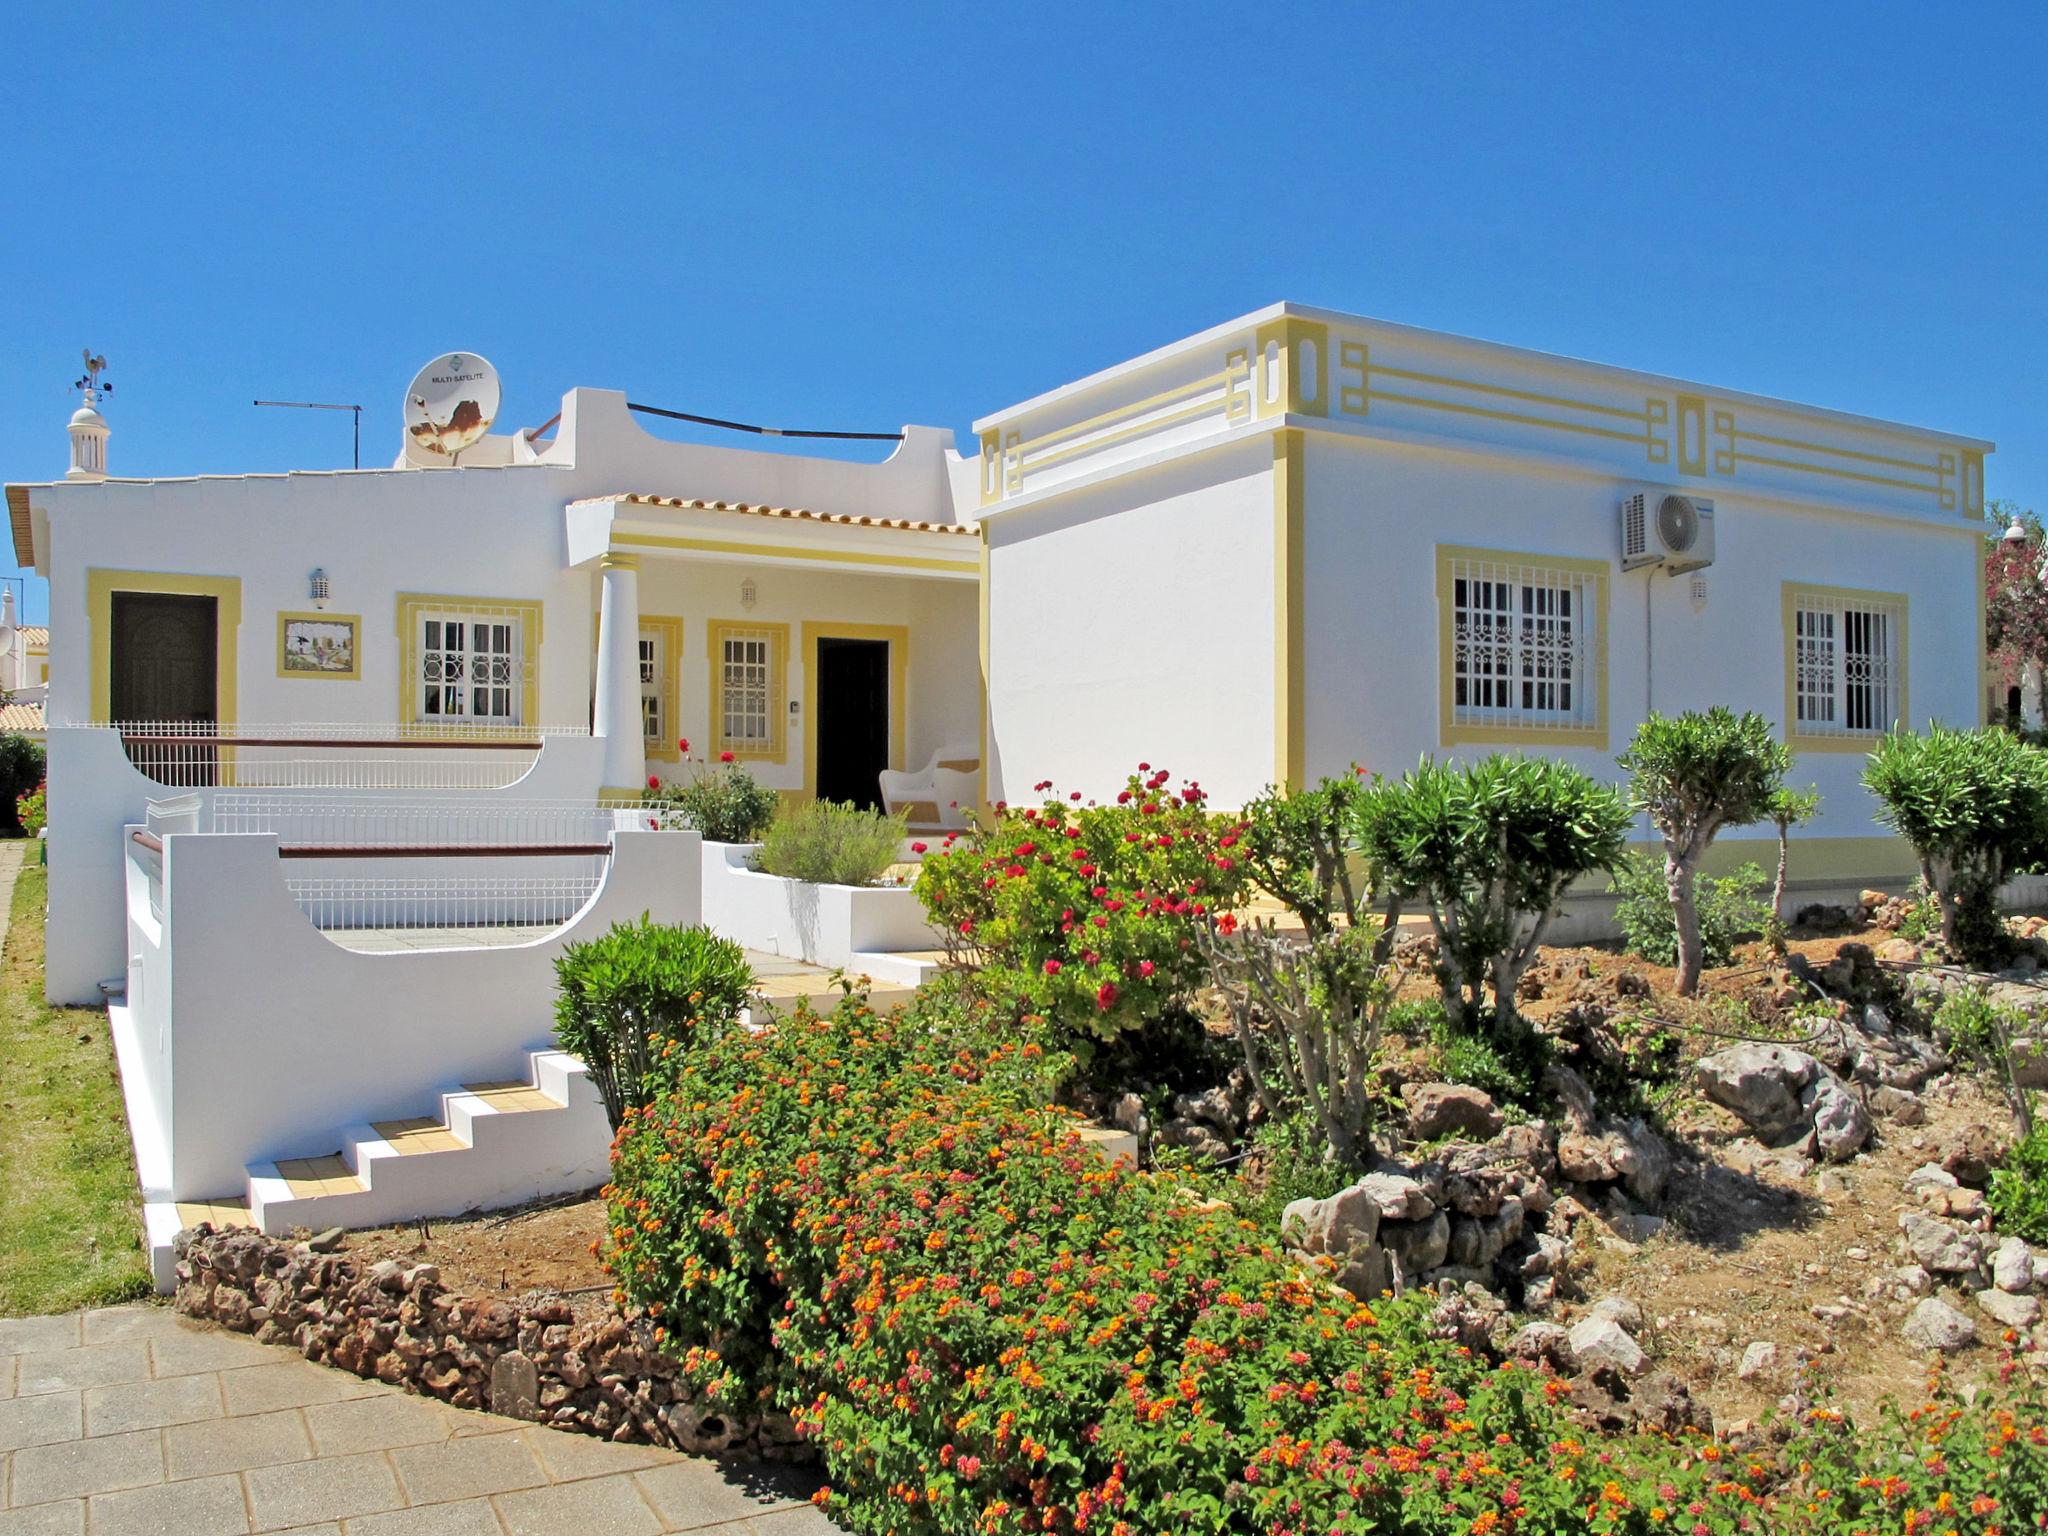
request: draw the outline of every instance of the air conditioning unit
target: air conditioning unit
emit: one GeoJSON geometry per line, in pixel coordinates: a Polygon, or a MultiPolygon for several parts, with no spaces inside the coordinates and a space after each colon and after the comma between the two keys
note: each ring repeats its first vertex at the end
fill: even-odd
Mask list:
{"type": "Polygon", "coordinates": [[[1651,491],[1634,493],[1624,498],[1620,508],[1622,566],[1625,570],[1660,564],[1674,575],[1711,565],[1715,558],[1714,506],[1711,501],[1675,492],[1651,491]]]}

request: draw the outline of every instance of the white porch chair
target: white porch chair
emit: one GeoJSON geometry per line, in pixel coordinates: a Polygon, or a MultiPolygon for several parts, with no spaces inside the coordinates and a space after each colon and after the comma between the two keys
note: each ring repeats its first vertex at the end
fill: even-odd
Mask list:
{"type": "Polygon", "coordinates": [[[879,776],[880,790],[886,809],[893,814],[902,810],[913,828],[963,829],[979,798],[979,746],[952,744],[941,747],[921,769],[910,771],[883,770],[879,776]]]}

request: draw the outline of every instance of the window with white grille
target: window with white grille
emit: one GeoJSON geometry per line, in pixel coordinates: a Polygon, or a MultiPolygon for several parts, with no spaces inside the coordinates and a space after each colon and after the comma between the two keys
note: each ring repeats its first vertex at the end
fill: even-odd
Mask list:
{"type": "Polygon", "coordinates": [[[1903,716],[1905,601],[1900,596],[1793,589],[1789,596],[1789,669],[1794,733],[1803,736],[1876,736],[1893,728],[1903,716]]]}
{"type": "Polygon", "coordinates": [[[642,628],[638,640],[638,659],[643,737],[647,743],[666,745],[670,734],[670,725],[665,716],[665,700],[669,670],[673,660],[664,654],[667,648],[664,638],[658,630],[642,628]]]}
{"type": "Polygon", "coordinates": [[[1448,657],[1451,719],[1454,725],[1476,727],[1584,729],[1599,725],[1600,608],[1597,574],[1503,557],[1461,556],[1449,557],[1443,587],[1449,605],[1448,657]]]}
{"type": "Polygon", "coordinates": [[[464,612],[423,613],[418,617],[416,694],[420,719],[522,724],[525,688],[524,628],[516,617],[464,612]]]}
{"type": "Polygon", "coordinates": [[[714,704],[720,749],[741,757],[778,757],[781,752],[782,689],[785,636],[781,630],[720,626],[716,639],[718,696],[714,704]]]}

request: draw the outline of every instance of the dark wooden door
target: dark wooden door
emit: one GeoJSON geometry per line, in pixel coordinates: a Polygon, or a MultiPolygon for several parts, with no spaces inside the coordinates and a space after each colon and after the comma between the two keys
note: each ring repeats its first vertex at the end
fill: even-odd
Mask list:
{"type": "Polygon", "coordinates": [[[817,755],[815,791],[819,799],[880,809],[879,773],[889,766],[889,645],[888,641],[820,638],[812,663],[816,668],[817,719],[815,723],[817,755]]]}
{"type": "MultiPolygon", "coordinates": [[[[115,592],[111,600],[110,703],[113,721],[168,725],[210,735],[202,728],[218,723],[216,629],[216,599],[208,596],[115,592]]],[[[176,744],[129,742],[130,759],[157,781],[182,787],[213,784],[217,757],[212,743],[176,744]]]]}

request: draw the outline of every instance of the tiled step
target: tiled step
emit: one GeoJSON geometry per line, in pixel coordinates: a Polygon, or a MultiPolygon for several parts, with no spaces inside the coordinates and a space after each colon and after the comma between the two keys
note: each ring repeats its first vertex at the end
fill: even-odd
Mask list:
{"type": "Polygon", "coordinates": [[[294,1228],[360,1227],[504,1206],[594,1187],[605,1179],[611,1130],[581,1061],[558,1051],[532,1051],[526,1079],[476,1081],[441,1093],[439,1114],[391,1119],[344,1128],[338,1149],[321,1155],[282,1159],[249,1167],[245,1194],[204,1201],[154,1202],[145,1207],[145,1223],[159,1289],[169,1289],[176,1233],[206,1220],[216,1226],[249,1225],[278,1236],[294,1228]]]}

